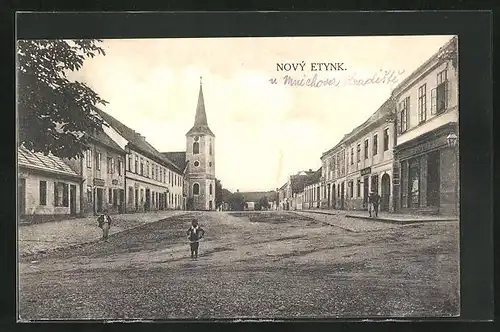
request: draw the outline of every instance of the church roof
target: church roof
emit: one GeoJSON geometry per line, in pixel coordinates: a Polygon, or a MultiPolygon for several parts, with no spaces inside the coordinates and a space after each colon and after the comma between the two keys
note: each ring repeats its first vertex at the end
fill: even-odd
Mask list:
{"type": "Polygon", "coordinates": [[[201,78],[200,79],[200,85],[198,101],[195,117],[195,121],[193,127],[188,131],[186,135],[191,135],[198,134],[202,135],[204,134],[208,135],[215,136],[208,126],[207,116],[206,115],[204,99],[202,87],[201,78]]]}
{"type": "Polygon", "coordinates": [[[178,168],[182,170],[185,168],[186,164],[186,153],[185,151],[181,151],[179,152],[162,152],[163,157],[164,156],[173,162],[178,168]]]}

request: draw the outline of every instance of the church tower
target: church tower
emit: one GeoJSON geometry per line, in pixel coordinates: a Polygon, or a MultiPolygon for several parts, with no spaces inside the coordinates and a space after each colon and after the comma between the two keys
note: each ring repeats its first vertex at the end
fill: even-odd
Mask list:
{"type": "Polygon", "coordinates": [[[215,136],[208,126],[202,87],[201,76],[198,100],[195,117],[194,126],[186,133],[186,161],[187,165],[186,176],[189,185],[188,196],[188,208],[194,210],[215,210],[215,136]]]}

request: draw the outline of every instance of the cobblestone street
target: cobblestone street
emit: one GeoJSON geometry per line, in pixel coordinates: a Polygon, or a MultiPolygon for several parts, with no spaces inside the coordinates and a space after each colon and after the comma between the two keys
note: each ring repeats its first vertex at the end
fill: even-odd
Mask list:
{"type": "Polygon", "coordinates": [[[68,249],[22,257],[19,264],[20,284],[19,313],[21,320],[49,319],[154,319],[255,318],[264,319],[314,317],[454,316],[459,314],[459,222],[434,222],[405,225],[394,225],[374,222],[373,227],[366,226],[368,222],[336,216],[339,227],[333,221],[326,223],[324,215],[277,212],[191,212],[148,223],[111,235],[108,242],[97,241],[68,249]],[[193,216],[197,216],[206,232],[206,239],[200,243],[200,258],[191,261],[185,235],[193,216]]]}

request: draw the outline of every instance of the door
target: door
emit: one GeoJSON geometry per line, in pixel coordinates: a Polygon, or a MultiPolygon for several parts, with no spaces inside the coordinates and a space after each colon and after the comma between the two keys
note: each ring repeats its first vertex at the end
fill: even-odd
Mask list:
{"type": "Polygon", "coordinates": [[[332,184],[332,191],[331,189],[332,197],[332,207],[335,208],[336,208],[336,189],[335,184],[332,184]]]}
{"type": "Polygon", "coordinates": [[[76,214],[76,186],[74,185],[70,185],[70,215],[75,216],[76,214]]]}
{"type": "Polygon", "coordinates": [[[138,189],[135,189],[135,210],[138,211],[139,207],[139,194],[138,189]]]}
{"type": "Polygon", "coordinates": [[[119,212],[122,213],[123,213],[123,208],[125,204],[125,191],[124,189],[120,189],[119,192],[119,212]]]}
{"type": "Polygon", "coordinates": [[[327,206],[329,207],[331,206],[330,202],[331,198],[331,184],[328,184],[327,195],[327,206]]]}
{"type": "Polygon", "coordinates": [[[209,201],[209,210],[212,210],[212,203],[213,205],[212,201],[209,201]]]}
{"type": "Polygon", "coordinates": [[[95,211],[98,213],[102,212],[103,200],[103,189],[101,188],[97,188],[96,191],[96,198],[95,203],[96,201],[95,211]]]}
{"type": "Polygon", "coordinates": [[[18,203],[19,215],[22,216],[26,214],[26,191],[25,193],[26,187],[26,179],[23,178],[18,180],[18,203]]]}
{"type": "Polygon", "coordinates": [[[383,211],[389,211],[389,207],[390,201],[389,203],[390,197],[390,177],[387,173],[382,176],[381,183],[381,201],[380,210],[383,211]]]}
{"type": "Polygon", "coordinates": [[[427,206],[434,207],[439,207],[440,201],[440,176],[439,172],[440,164],[440,156],[439,151],[434,151],[436,152],[432,152],[428,155],[427,164],[427,206]]]}
{"type": "Polygon", "coordinates": [[[368,177],[364,177],[363,188],[363,194],[364,192],[363,199],[363,208],[367,208],[368,206],[369,188],[369,181],[368,177]]]}
{"type": "Polygon", "coordinates": [[[150,200],[151,198],[150,189],[146,189],[145,206],[145,210],[148,211],[150,210],[150,200]]]}
{"type": "Polygon", "coordinates": [[[345,191],[345,186],[344,182],[341,183],[340,198],[340,209],[343,210],[344,208],[345,191]]]}

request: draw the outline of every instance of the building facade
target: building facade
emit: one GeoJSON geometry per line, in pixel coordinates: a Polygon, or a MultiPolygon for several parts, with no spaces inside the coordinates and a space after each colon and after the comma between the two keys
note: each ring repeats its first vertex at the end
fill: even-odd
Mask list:
{"type": "Polygon", "coordinates": [[[73,216],[75,217],[80,214],[80,189],[81,177],[75,170],[65,163],[63,159],[50,154],[46,156],[42,153],[36,153],[29,151],[22,146],[18,148],[18,209],[19,217],[21,222],[41,222],[55,220],[73,216]]]}
{"type": "Polygon", "coordinates": [[[459,210],[459,164],[458,145],[452,146],[458,140],[449,137],[458,138],[458,70],[457,37],[451,40],[400,84],[393,92],[393,96],[397,103],[397,144],[394,150],[395,159],[394,166],[394,188],[395,206],[398,211],[450,215],[457,215],[459,210]]]}
{"type": "Polygon", "coordinates": [[[321,181],[321,176],[324,168],[321,167],[311,176],[308,178],[305,188],[304,186],[303,203],[304,209],[316,209],[321,207],[321,188],[323,187],[321,181]]]}
{"type": "Polygon", "coordinates": [[[124,180],[125,198],[125,207],[124,212],[140,212],[173,209],[181,209],[185,206],[183,193],[184,177],[184,170],[181,169],[170,160],[148,143],[144,137],[100,109],[99,114],[108,125],[103,127],[107,135],[112,138],[117,145],[125,151],[125,176],[124,180]]]}
{"type": "Polygon", "coordinates": [[[200,80],[200,87],[194,125],[186,134],[186,178],[189,186],[188,197],[188,209],[197,210],[215,210],[215,192],[216,188],[215,183],[215,136],[208,126],[202,87],[200,80]]]}

